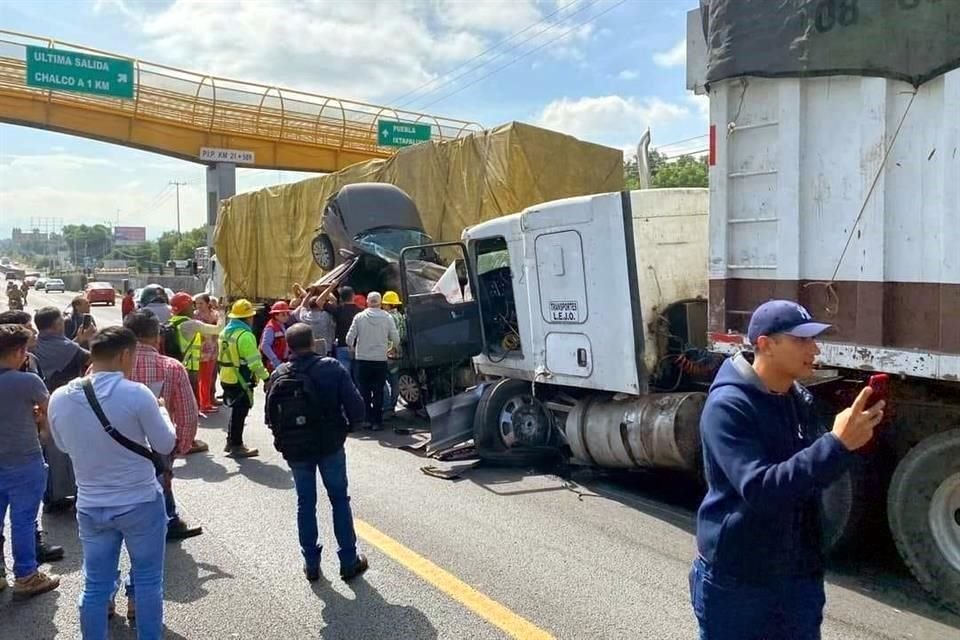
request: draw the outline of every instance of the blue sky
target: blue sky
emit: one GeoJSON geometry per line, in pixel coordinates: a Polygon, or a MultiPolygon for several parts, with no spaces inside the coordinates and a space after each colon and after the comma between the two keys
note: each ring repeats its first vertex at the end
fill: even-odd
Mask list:
{"type": "MultiPolygon", "coordinates": [[[[706,103],[685,91],[685,15],[696,0],[357,0],[0,0],[0,29],[48,37],[199,72],[423,111],[493,126],[516,119],[615,147],[630,150],[649,125],[654,144],[670,155],[705,148],[704,138],[670,145],[706,133],[706,103]]],[[[67,224],[105,222],[147,226],[150,237],[175,227],[175,200],[170,180],[189,183],[180,190],[183,228],[199,226],[205,218],[204,171],[200,165],[109,144],[19,126],[0,124],[0,237],[8,237],[12,226],[29,226],[31,218],[57,217],[67,224]]],[[[239,170],[238,191],[301,179],[309,174],[261,170],[239,170]]],[[[3,47],[0,55],[11,55],[12,48],[3,47]]]]}

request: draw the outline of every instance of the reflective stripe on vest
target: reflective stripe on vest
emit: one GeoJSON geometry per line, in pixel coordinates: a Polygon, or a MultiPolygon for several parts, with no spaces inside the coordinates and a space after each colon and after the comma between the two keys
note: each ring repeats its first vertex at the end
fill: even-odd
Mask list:
{"type": "Polygon", "coordinates": [[[201,335],[199,331],[195,333],[191,341],[186,340],[181,329],[181,325],[191,318],[183,316],[173,316],[169,322],[176,330],[181,352],[183,357],[182,361],[186,370],[195,372],[199,371],[201,355],[201,335]]]}

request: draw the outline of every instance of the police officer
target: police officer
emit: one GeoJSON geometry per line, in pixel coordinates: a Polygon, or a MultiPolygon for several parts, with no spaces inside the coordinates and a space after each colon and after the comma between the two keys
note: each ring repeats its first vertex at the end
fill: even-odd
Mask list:
{"type": "Polygon", "coordinates": [[[258,380],[266,381],[269,375],[262,362],[256,339],[250,324],[256,312],[252,304],[246,299],[240,299],[234,303],[228,316],[230,320],[220,335],[218,361],[221,384],[223,388],[225,404],[231,409],[227,442],[224,450],[231,458],[247,458],[259,455],[258,449],[246,447],[243,443],[244,424],[248,414],[253,405],[253,390],[258,380]]]}
{"type": "Polygon", "coordinates": [[[811,376],[819,350],[814,339],[831,326],[813,321],[806,309],[791,301],[775,300],[763,304],[753,313],[747,334],[756,352],[752,366],[742,354],[724,362],[712,386],[700,424],[708,492],[697,515],[697,540],[699,555],[690,573],[691,599],[700,628],[700,640],[819,639],[824,602],[824,559],[821,549],[820,492],[846,471],[854,458],[852,452],[869,442],[883,415],[883,401],[867,408],[871,390],[865,387],[851,406],[836,416],[832,431],[818,436],[812,395],[796,381],[811,376]]]}

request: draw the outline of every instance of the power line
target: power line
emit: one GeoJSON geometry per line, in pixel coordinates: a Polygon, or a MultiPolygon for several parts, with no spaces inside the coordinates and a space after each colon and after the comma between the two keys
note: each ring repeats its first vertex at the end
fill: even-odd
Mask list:
{"type": "Polygon", "coordinates": [[[656,146],[655,148],[661,148],[675,146],[684,143],[706,138],[709,138],[708,134],[704,134],[702,135],[696,136],[681,140],[656,146]]]}
{"type": "MultiPolygon", "coordinates": [[[[497,59],[544,34],[552,28],[560,25],[558,24],[548,24],[547,27],[507,48],[490,59],[469,69],[426,92],[417,98],[417,100],[438,92],[444,87],[452,84],[458,80],[490,64],[497,59]]],[[[518,56],[511,62],[480,78],[476,81],[465,85],[468,87],[524,57],[563,37],[590,22],[588,19],[563,33],[559,36],[548,41],[542,45],[518,56]]],[[[587,0],[583,5],[565,17],[570,18],[598,3],[601,0],[587,0]]],[[[421,110],[448,96],[444,96],[436,101],[420,107],[421,110]]],[[[397,107],[400,108],[414,101],[408,100],[397,107]]],[[[616,3],[621,4],[626,0],[616,3]]]]}
{"type": "Polygon", "coordinates": [[[611,5],[606,9],[579,24],[572,27],[559,35],[536,47],[518,56],[509,62],[467,84],[427,104],[420,107],[421,110],[426,109],[482,81],[536,52],[563,38],[578,29],[598,19],[626,2],[628,0],[621,0],[611,5]]]}
{"type": "MultiPolygon", "coordinates": [[[[419,92],[423,89],[433,84],[439,80],[472,62],[492,52],[496,49],[540,24],[544,23],[550,18],[570,7],[580,0],[573,0],[564,5],[521,30],[513,33],[509,36],[498,41],[480,53],[465,61],[458,65],[446,70],[436,78],[432,79],[409,91],[385,103],[392,104],[419,92]]],[[[423,94],[428,95],[440,87],[437,87],[423,94]]],[[[477,68],[484,66],[480,65],[477,68]]]]}

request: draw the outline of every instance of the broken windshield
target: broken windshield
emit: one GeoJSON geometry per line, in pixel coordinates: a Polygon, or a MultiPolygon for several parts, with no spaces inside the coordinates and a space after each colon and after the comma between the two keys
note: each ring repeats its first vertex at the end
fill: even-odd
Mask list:
{"type": "Polygon", "coordinates": [[[401,251],[407,247],[429,244],[433,242],[430,236],[420,230],[414,229],[382,228],[364,232],[358,235],[355,240],[356,244],[367,251],[387,260],[398,261],[401,251]]]}

